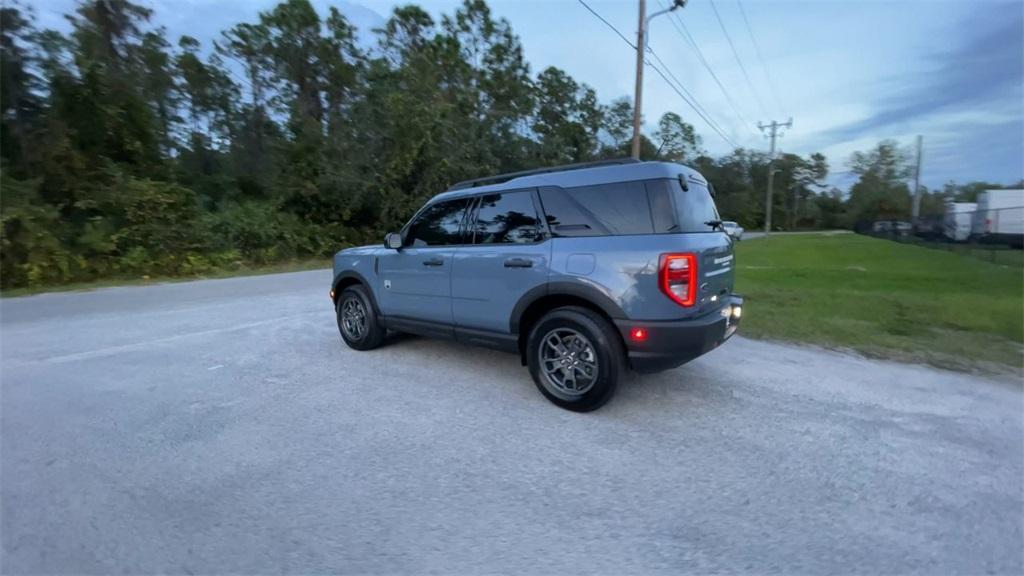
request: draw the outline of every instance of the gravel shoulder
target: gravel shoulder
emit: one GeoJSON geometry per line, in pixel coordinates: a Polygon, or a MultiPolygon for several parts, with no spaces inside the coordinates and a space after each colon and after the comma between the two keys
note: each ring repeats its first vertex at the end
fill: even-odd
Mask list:
{"type": "Polygon", "coordinates": [[[735,338],[717,350],[673,372],[628,378],[611,404],[593,414],[566,413],[543,400],[516,356],[420,338],[402,337],[371,353],[356,353],[341,345],[327,296],[330,271],[308,272],[0,299],[0,571],[7,573],[323,573],[644,573],[721,572],[850,573],[1021,573],[1024,511],[1024,399],[1019,382],[870,359],[821,349],[735,338]]]}

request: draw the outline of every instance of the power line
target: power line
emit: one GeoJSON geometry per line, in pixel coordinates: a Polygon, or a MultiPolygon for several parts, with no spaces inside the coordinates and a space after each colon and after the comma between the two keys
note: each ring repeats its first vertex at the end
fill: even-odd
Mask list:
{"type": "Polygon", "coordinates": [[[694,103],[689,100],[669,79],[661,70],[650,62],[645,60],[645,63],[649,66],[668,84],[670,88],[694,110],[705,122],[710,127],[729,145],[734,149],[741,148],[729,137],[709,118],[703,115],[694,103]]]}
{"type": "Polygon", "coordinates": [[[613,25],[592,8],[583,0],[578,0],[587,10],[612,30],[632,48],[636,50],[636,45],[632,42],[613,25]]]}
{"type": "MultiPolygon", "coordinates": [[[[734,148],[739,148],[711,119],[704,115],[698,107],[699,105],[694,98],[693,102],[679,90],[665,74],[650,61],[645,58],[644,61],[646,65],[651,67],[669,86],[681,99],[685,102],[728,144],[734,148]]],[[[635,50],[637,46],[632,42],[612,24],[593,9],[583,0],[578,0],[586,9],[620,37],[625,43],[635,50]]],[[[648,47],[650,53],[661,61],[653,51],[648,47]]]]}
{"type": "Polygon", "coordinates": [[[744,22],[757,56],[764,71],[771,93],[776,104],[783,113],[786,114],[785,108],[782,104],[780,99],[771,74],[754,35],[746,13],[741,0],[737,0],[738,5],[744,22]]]}
{"type": "Polygon", "coordinates": [[[649,46],[647,51],[655,58],[660,65],[669,75],[681,91],[685,93],[688,98],[684,98],[705,121],[709,125],[735,148],[737,147],[731,138],[727,138],[723,135],[724,131],[718,123],[713,120],[707,110],[703,108],[692,94],[688,91],[680,80],[675,75],[664,61],[649,46]]]}
{"type": "Polygon", "coordinates": [[[768,114],[764,107],[758,94],[741,59],[719,13],[715,4],[714,0],[709,0],[710,4],[729,45],[736,61],[762,113],[767,116],[768,114]]]}
{"type": "Polygon", "coordinates": [[[747,127],[756,134],[753,123],[749,122],[746,118],[739,110],[735,102],[708,62],[700,49],[699,44],[695,41],[678,14],[670,14],[669,20],[678,34],[693,48],[699,60],[718,86],[730,107],[739,120],[741,124],[747,127]]]}

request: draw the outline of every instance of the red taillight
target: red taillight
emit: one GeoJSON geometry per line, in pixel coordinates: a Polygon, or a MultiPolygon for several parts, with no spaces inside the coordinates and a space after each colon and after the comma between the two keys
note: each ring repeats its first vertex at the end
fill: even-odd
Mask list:
{"type": "Polygon", "coordinates": [[[688,253],[661,255],[659,265],[659,287],[666,295],[681,306],[690,307],[695,304],[697,288],[696,284],[697,272],[697,262],[695,254],[688,253]]]}

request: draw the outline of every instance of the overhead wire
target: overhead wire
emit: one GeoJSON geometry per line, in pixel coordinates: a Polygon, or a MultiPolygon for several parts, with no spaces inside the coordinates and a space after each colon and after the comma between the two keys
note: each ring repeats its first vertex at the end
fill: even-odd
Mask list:
{"type": "Polygon", "coordinates": [[[762,67],[771,93],[775,102],[779,109],[784,115],[788,115],[780,99],[772,76],[763,55],[759,45],[755,38],[748,18],[745,9],[741,0],[736,0],[738,5],[746,28],[755,49],[755,52],[762,67]]]}
{"type": "MultiPolygon", "coordinates": [[[[699,45],[690,33],[682,19],[677,12],[669,12],[669,20],[675,30],[694,51],[698,59],[714,81],[723,95],[727,103],[742,125],[750,129],[753,134],[757,135],[758,133],[755,129],[755,124],[749,121],[744,114],[741,113],[735,101],[710,64],[705,57],[699,45]]],[[[662,0],[658,2],[664,7],[662,0]]]]}
{"type": "Polygon", "coordinates": [[[740,57],[717,8],[714,0],[709,0],[710,5],[737,63],[750,90],[762,113],[767,117],[768,114],[754,85],[740,57]]]}
{"type": "MultiPolygon", "coordinates": [[[[703,109],[695,99],[691,100],[692,95],[688,98],[683,91],[674,84],[665,73],[645,57],[643,62],[657,73],[682,100],[694,110],[702,120],[728,144],[734,148],[740,148],[715,122],[702,111],[703,109]]],[[[620,37],[628,45],[636,51],[636,44],[631,41],[616,27],[592,8],[585,0],[577,0],[586,9],[620,37]]],[[[658,61],[664,63],[648,46],[646,52],[650,52],[658,61]]]]}

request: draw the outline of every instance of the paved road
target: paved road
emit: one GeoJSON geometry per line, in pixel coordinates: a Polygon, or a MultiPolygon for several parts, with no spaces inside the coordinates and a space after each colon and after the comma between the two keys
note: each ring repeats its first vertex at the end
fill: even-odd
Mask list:
{"type": "Polygon", "coordinates": [[[370,353],[353,353],[340,344],[326,294],[329,272],[314,272],[37,296],[2,301],[2,419],[0,441],[3,573],[609,573],[755,572],[814,573],[1018,573],[1022,572],[1023,409],[1019,385],[739,338],[686,367],[656,376],[630,379],[610,406],[587,416],[559,410],[543,400],[514,356],[409,337],[370,353]]]}

